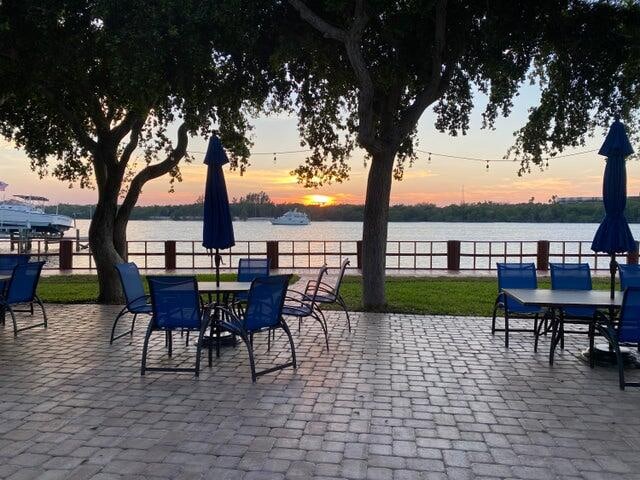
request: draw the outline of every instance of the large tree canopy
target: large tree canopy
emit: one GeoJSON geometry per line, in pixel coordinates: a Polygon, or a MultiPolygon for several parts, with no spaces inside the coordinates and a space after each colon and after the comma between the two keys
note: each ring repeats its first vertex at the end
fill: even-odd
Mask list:
{"type": "Polygon", "coordinates": [[[295,171],[307,187],[346,179],[349,173],[349,157],[356,145],[365,149],[370,160],[363,234],[364,306],[376,307],[384,303],[384,278],[389,198],[392,177],[401,179],[407,162],[416,158],[416,124],[427,107],[433,108],[436,115],[435,129],[455,135],[466,133],[474,103],[474,88],[489,98],[483,114],[484,126],[491,129],[499,115],[509,115],[514,98],[525,81],[537,82],[542,90],[540,104],[531,110],[527,123],[518,130],[511,155],[522,162],[523,170],[566,147],[580,145],[595,126],[607,124],[616,113],[632,121],[640,103],[638,84],[640,8],[636,2],[557,0],[530,1],[494,0],[475,2],[448,0],[419,0],[403,2],[380,0],[286,0],[290,8],[283,14],[291,40],[285,44],[282,54],[299,91],[295,99],[301,136],[313,151],[305,163],[295,171]]]}
{"type": "Polygon", "coordinates": [[[118,300],[119,290],[113,266],[126,257],[126,224],[143,186],[149,180],[167,174],[173,179],[180,179],[179,162],[186,157],[189,135],[218,133],[235,162],[246,163],[249,145],[247,117],[264,104],[279,77],[270,66],[264,11],[258,12],[252,2],[225,1],[209,2],[185,0],[68,0],[53,2],[43,0],[12,0],[0,2],[0,133],[26,151],[34,168],[42,173],[49,172],[62,180],[98,188],[98,201],[89,234],[98,270],[102,301],[118,300]]]}

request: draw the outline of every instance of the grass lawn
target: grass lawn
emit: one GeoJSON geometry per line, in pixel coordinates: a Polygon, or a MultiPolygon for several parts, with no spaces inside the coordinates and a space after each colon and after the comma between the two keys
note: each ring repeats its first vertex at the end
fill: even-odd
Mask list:
{"type": "MultiPolygon", "coordinates": [[[[441,277],[388,277],[386,284],[387,300],[388,304],[384,311],[400,313],[435,314],[449,315],[484,316],[491,315],[497,292],[497,279],[492,277],[463,277],[443,276],[441,277]]],[[[363,310],[361,302],[361,281],[359,277],[345,277],[342,289],[342,294],[350,310],[359,311],[363,310]]],[[[593,278],[593,284],[595,289],[609,289],[609,279],[601,278],[593,278]]],[[[550,281],[545,278],[539,280],[539,287],[550,288],[550,281]]]]}
{"type": "MultiPolygon", "coordinates": [[[[94,303],[98,295],[98,284],[96,275],[57,275],[53,276],[42,276],[39,283],[38,290],[38,294],[44,303],[94,303]]],[[[201,274],[197,275],[198,281],[211,281],[215,280],[214,274],[201,274]]],[[[220,274],[221,281],[234,281],[236,278],[236,274],[220,274]]]]}
{"type": "MultiPolygon", "coordinates": [[[[388,277],[387,282],[387,307],[384,311],[389,312],[404,313],[490,316],[497,291],[497,280],[492,277],[465,277],[443,276],[441,277],[388,277]]],[[[93,303],[97,297],[98,291],[97,279],[95,275],[66,275],[41,277],[38,293],[44,302],[53,303],[93,303]]],[[[360,277],[349,276],[344,279],[342,292],[349,309],[353,311],[362,311],[360,277]]],[[[606,290],[610,287],[608,278],[593,278],[594,288],[606,290]]],[[[235,274],[221,274],[221,281],[235,281],[235,274]]],[[[196,275],[200,281],[213,280],[214,275],[196,275]]],[[[549,288],[549,280],[545,278],[539,281],[541,287],[549,288]]]]}

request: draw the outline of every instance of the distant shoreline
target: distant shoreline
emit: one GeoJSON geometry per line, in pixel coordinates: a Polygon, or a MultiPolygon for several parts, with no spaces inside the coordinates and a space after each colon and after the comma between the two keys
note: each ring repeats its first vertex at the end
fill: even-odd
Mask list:
{"type": "MultiPolygon", "coordinates": [[[[396,223],[404,222],[495,223],[600,223],[604,216],[604,208],[602,202],[559,202],[537,203],[533,202],[514,204],[503,204],[487,202],[440,207],[430,204],[406,205],[394,205],[389,208],[389,222],[396,223]]],[[[251,204],[243,203],[232,203],[230,207],[232,217],[252,221],[265,220],[278,217],[287,211],[295,208],[306,213],[313,222],[329,221],[362,222],[364,210],[363,205],[347,205],[309,206],[293,204],[276,205],[272,203],[251,204]]],[[[138,206],[132,211],[131,220],[142,220],[161,221],[165,220],[188,221],[202,221],[202,204],[182,205],[138,206]]],[[[93,208],[86,205],[59,205],[57,211],[61,214],[80,219],[88,219],[93,208]]],[[[626,216],[629,223],[640,223],[640,199],[634,197],[627,202],[626,216]]],[[[55,212],[55,206],[50,211],[55,212]]]]}

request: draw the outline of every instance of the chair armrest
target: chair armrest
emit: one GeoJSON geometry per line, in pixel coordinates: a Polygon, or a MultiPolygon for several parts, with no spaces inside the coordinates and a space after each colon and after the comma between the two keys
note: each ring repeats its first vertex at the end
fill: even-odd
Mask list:
{"type": "Polygon", "coordinates": [[[126,305],[127,310],[128,309],[135,303],[143,299],[145,299],[145,302],[146,304],[150,304],[151,295],[145,294],[134,299],[128,303],[126,305]]]}
{"type": "Polygon", "coordinates": [[[315,300],[314,299],[313,297],[297,290],[289,289],[288,289],[286,294],[285,299],[295,300],[301,303],[305,301],[311,302],[315,300]],[[294,294],[299,296],[299,298],[294,297],[289,294],[294,294]]]}
{"type": "Polygon", "coordinates": [[[219,320],[218,325],[228,328],[231,331],[244,332],[246,331],[243,320],[240,318],[238,316],[234,310],[226,306],[220,305],[216,305],[213,310],[214,317],[217,312],[219,320]],[[225,317],[231,320],[229,321],[222,320],[225,317]]]}

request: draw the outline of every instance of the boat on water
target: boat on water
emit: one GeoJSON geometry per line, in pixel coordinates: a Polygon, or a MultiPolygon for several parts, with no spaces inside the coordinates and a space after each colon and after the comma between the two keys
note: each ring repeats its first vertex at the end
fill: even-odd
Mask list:
{"type": "Polygon", "coordinates": [[[30,195],[14,195],[12,199],[0,201],[0,232],[4,233],[21,232],[26,232],[32,236],[37,235],[41,235],[47,237],[62,237],[65,231],[73,227],[75,221],[71,218],[63,215],[46,213],[44,209],[44,204],[49,201],[46,197],[30,195]]]}
{"type": "Polygon", "coordinates": [[[310,224],[310,220],[307,215],[303,212],[298,211],[297,209],[293,209],[288,211],[279,217],[272,219],[271,222],[274,225],[306,225],[310,224]]]}

